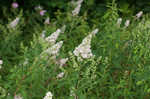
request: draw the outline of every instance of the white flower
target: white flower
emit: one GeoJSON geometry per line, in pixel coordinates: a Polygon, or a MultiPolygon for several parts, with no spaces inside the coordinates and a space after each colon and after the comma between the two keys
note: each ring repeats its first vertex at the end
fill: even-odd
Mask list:
{"type": "Polygon", "coordinates": [[[60,60],[60,66],[63,66],[68,60],[68,58],[64,58],[60,60]]]}
{"type": "Polygon", "coordinates": [[[75,16],[79,14],[81,6],[81,4],[79,4],[72,12],[73,16],[75,16]]]}
{"type": "Polygon", "coordinates": [[[135,17],[139,18],[143,15],[143,11],[141,11],[135,15],[137,16],[135,17]]]}
{"type": "Polygon", "coordinates": [[[43,30],[41,36],[43,38],[45,38],[45,34],[46,32],[47,31],[43,30]]]}
{"type": "Polygon", "coordinates": [[[130,20],[126,20],[125,25],[125,27],[128,27],[130,23],[130,20]]]}
{"type": "Polygon", "coordinates": [[[117,23],[118,26],[120,27],[122,20],[122,18],[118,18],[117,23]]]}
{"type": "Polygon", "coordinates": [[[22,99],[24,98],[20,96],[22,95],[16,95],[15,94],[14,99],[22,99]]]}
{"type": "Polygon", "coordinates": [[[68,58],[62,58],[64,59],[60,59],[58,63],[60,66],[61,68],[68,60],[68,58]]]}
{"type": "Polygon", "coordinates": [[[45,39],[47,41],[53,44],[57,41],[56,40],[58,37],[61,31],[60,29],[57,29],[56,32],[53,33],[45,39]]]}
{"type": "Polygon", "coordinates": [[[44,23],[45,24],[50,24],[50,19],[51,18],[47,17],[44,23]]]}
{"type": "Polygon", "coordinates": [[[98,34],[96,33],[100,30],[98,29],[96,29],[92,31],[91,34],[95,34],[93,35],[98,34]]]}
{"type": "Polygon", "coordinates": [[[82,2],[83,2],[83,0],[79,0],[75,3],[77,4],[76,8],[72,11],[73,16],[75,16],[79,14],[82,2]]]}
{"type": "Polygon", "coordinates": [[[43,52],[48,54],[51,55],[58,55],[59,50],[61,47],[63,43],[63,41],[61,41],[57,43],[56,44],[49,48],[45,51],[43,52]]]}
{"type": "Polygon", "coordinates": [[[62,72],[58,74],[57,77],[58,78],[62,78],[64,76],[64,72],[62,72]]]}
{"type": "MultiPolygon", "coordinates": [[[[93,56],[93,55],[91,51],[91,44],[92,34],[90,34],[85,38],[83,39],[81,44],[77,47],[75,49],[73,52],[75,56],[81,56],[83,58],[89,58],[93,56]]],[[[92,31],[92,33],[93,33],[93,32],[92,31]]]]}
{"type": "Polygon", "coordinates": [[[28,64],[29,63],[29,59],[26,58],[23,64],[24,66],[28,64]]]}
{"type": "Polygon", "coordinates": [[[0,65],[4,64],[3,63],[2,59],[1,61],[0,59],[0,65]]]}
{"type": "Polygon", "coordinates": [[[9,25],[10,28],[15,28],[17,25],[20,19],[18,16],[16,19],[12,21],[9,25]]]}
{"type": "Polygon", "coordinates": [[[45,97],[42,99],[52,99],[53,95],[50,91],[48,92],[47,92],[45,97]]]}

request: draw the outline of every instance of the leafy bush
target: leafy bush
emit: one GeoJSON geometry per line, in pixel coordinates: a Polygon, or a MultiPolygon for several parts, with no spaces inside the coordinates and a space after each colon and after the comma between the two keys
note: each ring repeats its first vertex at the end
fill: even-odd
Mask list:
{"type": "MultiPolygon", "coordinates": [[[[43,12],[45,9],[38,8],[31,13],[27,10],[19,8],[11,8],[8,14],[9,8],[3,8],[3,20],[0,21],[0,31],[1,35],[0,42],[0,84],[0,98],[5,99],[45,99],[70,99],[84,99],[111,98],[115,99],[120,98],[142,99],[149,98],[150,88],[149,84],[150,82],[148,75],[150,71],[149,65],[150,53],[149,36],[150,38],[150,26],[149,15],[143,15],[142,17],[143,11],[131,17],[126,17],[120,18],[120,9],[115,1],[108,3],[106,9],[104,5],[97,4],[102,7],[103,7],[104,13],[97,12],[99,8],[93,8],[96,4],[95,1],[86,0],[84,1],[81,0],[73,2],[57,1],[60,5],[53,13],[53,18],[47,12],[43,12]],[[88,14],[90,11],[94,11],[92,13],[88,14]]],[[[56,4],[49,4],[53,7],[56,4]]],[[[42,3],[40,1],[35,3],[42,3]]]]}

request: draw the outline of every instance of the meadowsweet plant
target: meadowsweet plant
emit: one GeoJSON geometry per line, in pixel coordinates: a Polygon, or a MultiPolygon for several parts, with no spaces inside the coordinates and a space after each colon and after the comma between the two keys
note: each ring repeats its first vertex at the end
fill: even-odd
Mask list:
{"type": "Polygon", "coordinates": [[[130,20],[126,20],[125,25],[125,27],[128,27],[130,24],[130,20]]]}
{"type": "Polygon", "coordinates": [[[52,99],[53,94],[49,91],[50,92],[47,92],[45,97],[42,99],[52,99]]]}
{"type": "Polygon", "coordinates": [[[89,58],[93,56],[91,49],[91,43],[92,35],[97,33],[98,31],[98,29],[97,29],[93,31],[92,32],[92,33],[87,36],[87,37],[83,39],[82,43],[77,47],[75,49],[73,52],[75,56],[81,56],[83,58],[89,58]]]}
{"type": "Polygon", "coordinates": [[[137,20],[138,19],[143,15],[143,11],[138,12],[136,15],[137,20]]]}
{"type": "Polygon", "coordinates": [[[44,24],[50,24],[50,18],[48,16],[44,22],[44,24]]]}
{"type": "Polygon", "coordinates": [[[119,28],[122,22],[122,18],[118,18],[117,23],[117,24],[119,28]]]}
{"type": "Polygon", "coordinates": [[[53,55],[55,56],[59,54],[58,53],[63,43],[63,41],[61,41],[57,43],[51,47],[47,49],[43,52],[44,54],[53,55]]]}
{"type": "Polygon", "coordinates": [[[15,95],[14,98],[15,99],[22,99],[24,98],[19,95],[15,95]]]}
{"type": "Polygon", "coordinates": [[[72,12],[73,16],[75,16],[79,14],[81,7],[81,3],[82,5],[83,0],[77,0],[79,1],[75,2],[76,7],[72,12]]]}
{"type": "Polygon", "coordinates": [[[15,17],[17,18],[13,20],[9,25],[10,28],[15,28],[19,22],[20,18],[19,17],[15,17]]]}
{"type": "Polygon", "coordinates": [[[49,36],[45,38],[45,40],[52,44],[53,44],[57,41],[56,40],[60,34],[61,32],[61,30],[59,29],[57,29],[56,32],[53,33],[49,36]]]}
{"type": "Polygon", "coordinates": [[[142,99],[150,99],[150,81],[149,77],[150,69],[150,27],[149,14],[145,15],[145,10],[141,11],[135,15],[123,6],[117,5],[117,2],[122,2],[114,0],[110,3],[104,4],[96,4],[103,1],[85,0],[77,0],[70,4],[70,1],[56,1],[54,0],[53,3],[49,2],[32,2],[33,4],[26,8],[26,5],[19,4],[9,5],[13,8],[3,8],[0,24],[0,77],[0,99],[102,99],[142,99]],[[124,10],[122,9],[126,9],[126,15],[122,14],[124,10]],[[35,7],[35,10],[31,9],[35,7]],[[131,13],[129,16],[128,13],[131,13]],[[80,11],[82,7],[82,11],[80,11]]]}
{"type": "Polygon", "coordinates": [[[2,67],[3,61],[1,59],[0,62],[0,70],[2,67]]]}

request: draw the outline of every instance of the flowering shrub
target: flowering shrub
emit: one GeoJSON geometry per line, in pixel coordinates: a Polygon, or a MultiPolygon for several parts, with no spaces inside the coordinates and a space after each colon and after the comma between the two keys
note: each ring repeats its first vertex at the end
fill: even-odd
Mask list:
{"type": "MultiPolygon", "coordinates": [[[[91,12],[92,14],[87,14],[87,10],[82,10],[86,6],[87,0],[78,0],[76,1],[71,1],[66,4],[66,10],[63,11],[59,10],[52,13],[56,17],[51,17],[45,7],[41,5],[36,5],[33,10],[33,13],[25,12],[21,8],[20,3],[14,2],[9,13],[4,13],[5,19],[0,21],[0,31],[1,35],[0,40],[0,97],[2,99],[95,99],[104,98],[108,99],[137,98],[146,99],[150,98],[149,94],[150,92],[150,80],[148,76],[150,69],[149,65],[150,53],[150,44],[148,43],[150,39],[150,26],[149,15],[145,15],[143,11],[141,11],[133,16],[128,18],[119,15],[117,6],[115,2],[108,4],[108,9],[102,17],[98,17],[97,15],[92,15],[96,12],[91,12]]],[[[8,8],[3,10],[7,12],[8,8]]]]}

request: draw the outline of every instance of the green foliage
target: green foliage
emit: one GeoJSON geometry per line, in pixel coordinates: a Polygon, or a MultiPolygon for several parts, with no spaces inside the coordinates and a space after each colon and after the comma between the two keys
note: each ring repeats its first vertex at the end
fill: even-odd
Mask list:
{"type": "MultiPolygon", "coordinates": [[[[113,99],[123,98],[128,99],[143,99],[150,98],[149,94],[150,92],[150,80],[148,76],[150,72],[149,62],[150,56],[150,44],[148,43],[150,39],[150,26],[149,15],[145,15],[138,19],[131,15],[135,12],[130,9],[130,4],[125,1],[117,1],[113,0],[110,4],[110,0],[107,0],[107,6],[97,3],[101,1],[85,0],[82,4],[80,15],[73,16],[72,11],[75,7],[68,1],[63,1],[45,3],[44,1],[34,2],[33,6],[35,2],[52,7],[48,9],[58,8],[50,13],[54,16],[51,16],[47,12],[45,16],[40,16],[38,12],[34,11],[31,14],[29,10],[11,9],[9,14],[9,8],[3,8],[3,20],[0,20],[0,32],[1,36],[0,41],[0,60],[4,60],[2,64],[0,62],[0,99],[13,99],[17,95],[21,95],[25,99],[42,99],[49,90],[53,95],[53,99],[96,99],[100,98],[113,99]],[[91,50],[94,55],[90,58],[86,59],[74,55],[73,51],[91,31],[96,28],[100,29],[99,32],[93,36],[91,44],[91,50]],[[45,39],[58,30],[59,28],[61,32],[54,45],[45,39]],[[58,55],[50,54],[58,49],[47,51],[47,49],[51,48],[63,40],[63,44],[59,51],[58,55]],[[17,17],[20,18],[19,23],[13,28],[10,27],[10,23],[17,17]],[[122,23],[118,26],[117,21],[120,16],[120,12],[124,13],[122,23]],[[127,18],[131,21],[130,25],[126,28],[124,24],[127,18]],[[68,58],[68,60],[65,64],[61,65],[60,64],[62,58],[68,58]],[[44,24],[45,19],[50,16],[50,23],[51,24],[44,24]],[[116,3],[120,2],[121,6],[116,3]],[[89,15],[89,11],[93,11],[89,15]],[[99,7],[93,7],[97,5],[99,7]]],[[[30,3],[34,1],[32,0],[28,2],[30,3]]]]}

